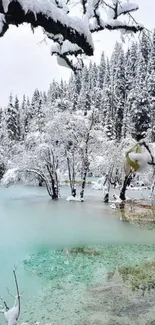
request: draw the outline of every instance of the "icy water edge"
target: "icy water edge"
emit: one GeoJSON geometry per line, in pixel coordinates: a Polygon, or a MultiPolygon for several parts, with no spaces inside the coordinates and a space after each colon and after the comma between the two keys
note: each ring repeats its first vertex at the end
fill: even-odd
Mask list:
{"type": "MultiPolygon", "coordinates": [[[[6,286],[14,293],[14,286],[12,274],[13,264],[18,265],[18,275],[21,291],[23,291],[22,309],[19,323],[35,324],[37,320],[41,324],[52,324],[56,325],[79,324],[109,325],[116,324],[144,324],[153,325],[155,318],[154,301],[155,295],[153,290],[142,295],[142,290],[133,292],[130,281],[123,281],[118,271],[121,266],[138,265],[155,259],[155,236],[154,232],[125,223],[120,221],[120,216],[102,203],[99,192],[87,190],[85,203],[66,202],[65,198],[69,189],[63,189],[62,199],[58,202],[51,202],[48,197],[44,188],[15,186],[8,189],[0,188],[0,226],[0,267],[1,271],[0,284],[0,294],[11,304],[13,299],[7,295],[6,286]],[[73,246],[86,246],[91,247],[86,253],[70,251],[73,246]]],[[[1,315],[0,324],[5,324],[4,320],[1,315]]]]}

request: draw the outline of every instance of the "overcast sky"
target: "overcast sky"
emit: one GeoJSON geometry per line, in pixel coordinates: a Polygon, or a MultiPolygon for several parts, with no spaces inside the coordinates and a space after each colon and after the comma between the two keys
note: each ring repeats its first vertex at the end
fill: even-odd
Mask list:
{"type": "MultiPolygon", "coordinates": [[[[59,67],[55,57],[51,57],[50,52],[50,44],[40,43],[43,39],[43,35],[41,29],[37,28],[34,35],[29,26],[25,25],[18,28],[14,27],[10,27],[6,34],[0,40],[0,106],[6,105],[11,91],[13,95],[17,94],[21,98],[24,93],[27,95],[31,96],[35,88],[39,88],[41,90],[47,90],[51,81],[54,79],[58,80],[62,79],[68,79],[70,75],[70,69],[59,67]]],[[[119,32],[109,32],[103,31],[95,35],[95,50],[94,57],[91,58],[94,61],[99,62],[101,52],[104,50],[105,54],[109,55],[112,51],[116,40],[120,40],[119,32]]],[[[139,22],[143,24],[148,28],[152,30],[155,26],[155,0],[132,0],[139,5],[140,9],[134,15],[139,22]]],[[[126,46],[128,45],[128,41],[126,39],[126,46]]],[[[90,58],[86,61],[89,62],[90,58]]]]}

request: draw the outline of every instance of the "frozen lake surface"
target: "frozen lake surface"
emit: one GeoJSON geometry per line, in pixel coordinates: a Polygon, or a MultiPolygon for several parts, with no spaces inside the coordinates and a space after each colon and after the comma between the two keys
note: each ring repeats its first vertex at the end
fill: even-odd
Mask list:
{"type": "MultiPolygon", "coordinates": [[[[78,202],[67,202],[66,198],[69,194],[69,188],[62,188],[62,198],[56,202],[52,202],[48,196],[44,188],[24,186],[19,185],[6,188],[0,187],[0,268],[1,272],[0,281],[0,295],[12,304],[12,298],[7,295],[6,287],[9,287],[10,291],[14,291],[14,287],[12,271],[14,265],[18,265],[18,275],[21,291],[24,291],[22,304],[24,311],[30,300],[33,301],[33,312],[29,305],[29,311],[21,317],[22,321],[45,321],[54,325],[58,325],[60,320],[61,325],[72,323],[67,323],[67,318],[63,322],[63,317],[55,316],[56,323],[52,323],[52,319],[44,315],[42,320],[40,320],[41,315],[45,314],[45,308],[48,304],[43,302],[38,311],[34,301],[39,304],[40,299],[44,299],[43,288],[49,293],[52,289],[52,281],[50,284],[50,278],[44,270],[44,264],[51,263],[48,253],[52,250],[83,245],[105,245],[106,253],[106,262],[104,266],[104,274],[108,261],[108,254],[114,257],[111,261],[111,268],[117,261],[114,253],[115,247],[121,254],[119,260],[120,265],[126,261],[134,260],[134,253],[138,260],[138,252],[143,256],[142,251],[144,251],[145,258],[150,256],[154,259],[155,232],[126,223],[120,221],[120,216],[108,206],[101,201],[101,192],[87,189],[84,203],[78,202]],[[25,268],[24,260],[30,260],[29,266],[25,268]],[[150,249],[146,248],[142,249],[143,245],[150,245],[150,249]],[[132,253],[133,243],[137,248],[132,253]]],[[[128,196],[136,196],[135,191],[128,193],[128,196]]],[[[3,316],[0,316],[0,323],[4,325],[3,316]]],[[[75,319],[75,324],[82,321],[75,319]]],[[[83,259],[82,263],[86,263],[83,259]]]]}

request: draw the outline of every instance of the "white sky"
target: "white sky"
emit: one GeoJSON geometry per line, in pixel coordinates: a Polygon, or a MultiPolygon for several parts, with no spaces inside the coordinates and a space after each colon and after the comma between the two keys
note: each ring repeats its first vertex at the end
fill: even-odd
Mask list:
{"type": "MultiPolygon", "coordinates": [[[[39,90],[47,90],[51,81],[54,79],[58,80],[62,79],[68,79],[70,75],[70,70],[66,68],[61,67],[57,65],[56,57],[51,57],[50,52],[50,41],[48,45],[44,43],[39,44],[39,42],[43,40],[43,35],[41,29],[37,28],[34,34],[33,34],[29,26],[25,25],[18,28],[12,26],[0,40],[0,106],[6,105],[7,103],[10,92],[18,95],[20,99],[24,93],[27,95],[31,96],[35,88],[39,88],[39,90]]],[[[88,59],[87,61],[91,59],[94,61],[99,62],[101,53],[104,49],[105,54],[109,55],[112,51],[116,40],[120,40],[120,36],[119,32],[103,31],[95,35],[95,50],[94,57],[88,59]]],[[[132,1],[138,3],[140,10],[133,15],[137,20],[151,30],[155,27],[155,0],[134,0],[132,1]]]]}

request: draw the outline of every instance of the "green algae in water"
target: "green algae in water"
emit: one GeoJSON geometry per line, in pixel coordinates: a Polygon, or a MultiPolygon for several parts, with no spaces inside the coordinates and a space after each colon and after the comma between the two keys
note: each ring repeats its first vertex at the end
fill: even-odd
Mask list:
{"type": "Polygon", "coordinates": [[[26,271],[32,272],[38,276],[43,278],[46,282],[52,281],[53,286],[56,285],[62,281],[66,281],[74,283],[78,283],[80,282],[89,285],[94,282],[98,276],[98,281],[103,280],[106,273],[119,269],[123,276],[123,269],[120,268],[124,266],[124,272],[129,267],[135,267],[135,266],[148,261],[148,257],[152,262],[155,258],[155,245],[106,245],[104,246],[99,246],[77,247],[66,250],[45,250],[41,251],[36,254],[31,255],[29,259],[24,261],[26,271]]]}
{"type": "Polygon", "coordinates": [[[154,305],[155,293],[151,290],[152,295],[148,303],[148,297],[142,296],[141,290],[137,290],[136,294],[132,292],[130,281],[122,280],[121,270],[126,270],[127,274],[127,268],[132,268],[146,264],[155,263],[155,245],[106,245],[102,246],[76,247],[66,250],[60,250],[56,251],[50,250],[43,250],[35,254],[31,255],[29,259],[24,262],[25,269],[29,272],[33,272],[36,276],[41,277],[45,284],[44,288],[30,303],[25,309],[34,311],[32,315],[26,312],[23,316],[23,321],[28,320],[28,324],[34,324],[34,321],[39,320],[42,325],[50,322],[57,325],[85,325],[87,324],[92,325],[96,324],[111,325],[116,324],[123,325],[148,324],[148,320],[154,319],[155,315],[154,305]],[[145,312],[143,316],[144,323],[138,318],[138,324],[135,319],[145,312]]]}
{"type": "Polygon", "coordinates": [[[94,276],[95,269],[101,267],[101,261],[99,258],[100,252],[95,248],[87,248],[80,247],[82,248],[76,248],[69,251],[64,250],[48,251],[50,250],[40,252],[31,256],[29,259],[24,261],[25,266],[26,270],[31,271],[37,275],[42,277],[46,282],[52,281],[53,286],[61,283],[61,281],[65,281],[75,283],[81,282],[85,284],[90,284],[94,276]]]}
{"type": "Polygon", "coordinates": [[[121,274],[124,281],[128,281],[127,280],[131,282],[132,288],[133,290],[140,289],[144,292],[144,291],[154,289],[155,287],[155,261],[149,261],[151,262],[144,263],[140,265],[132,266],[125,267],[119,268],[119,273],[121,274]]]}

